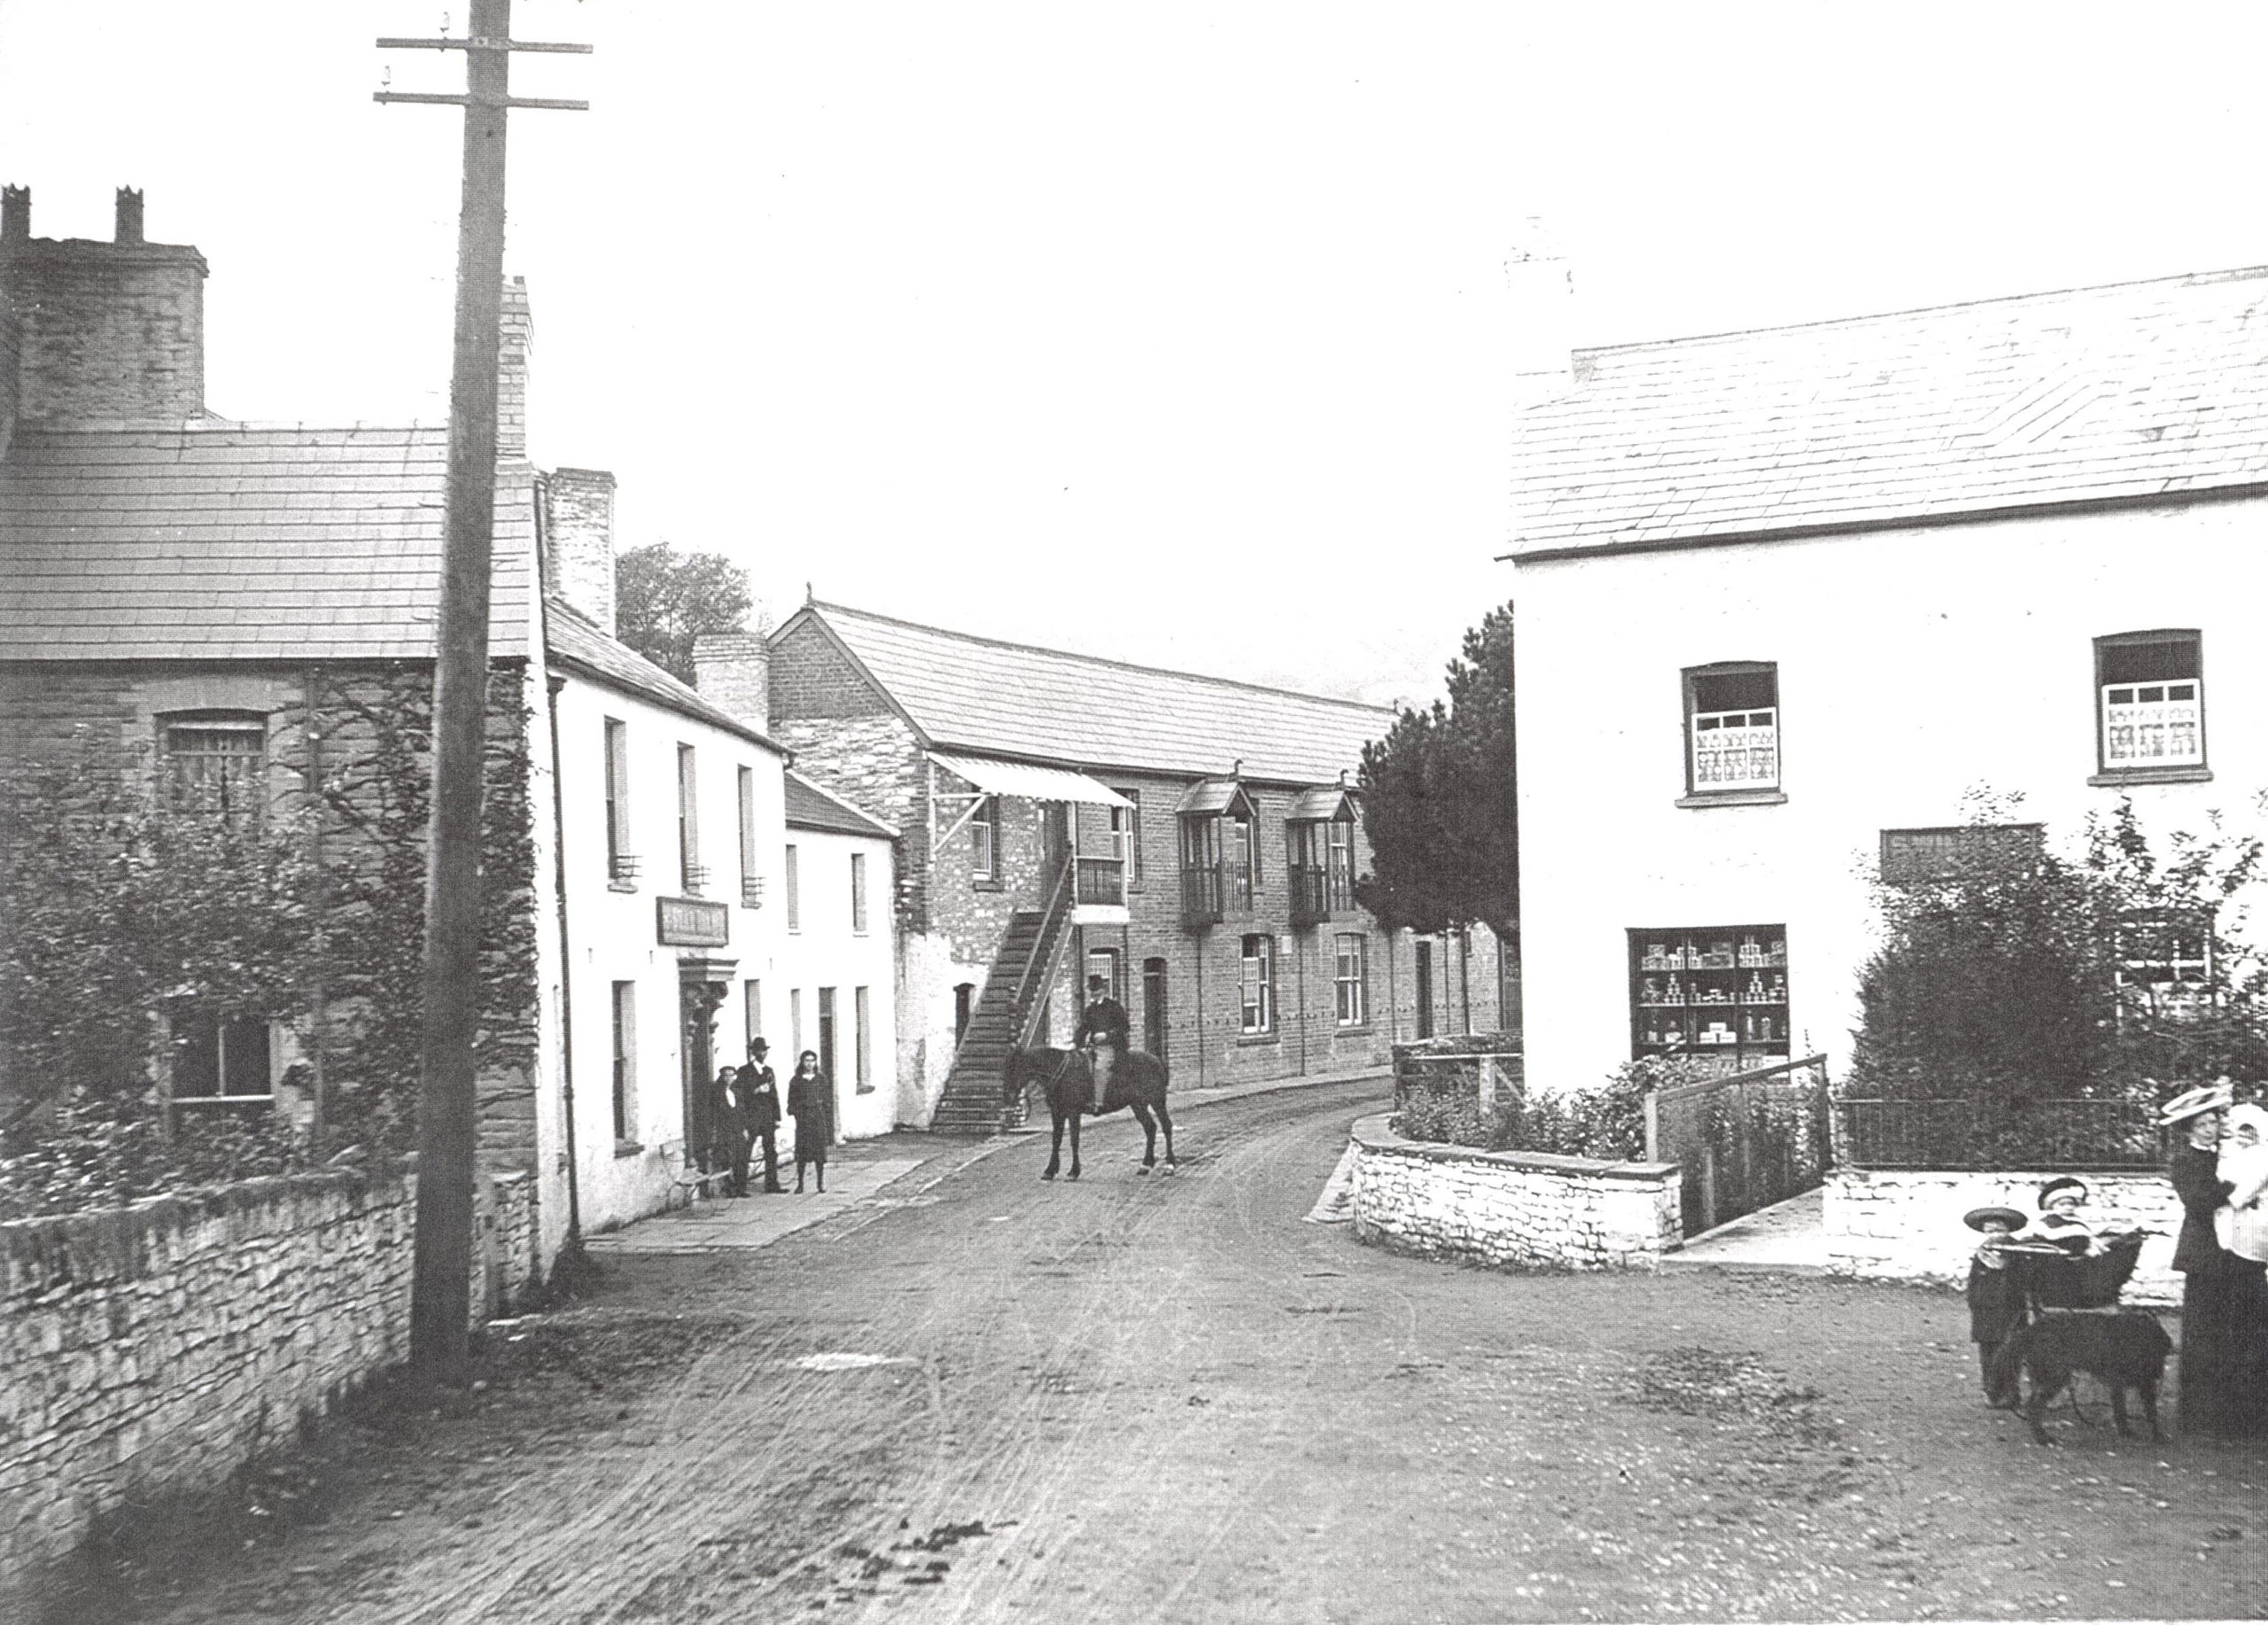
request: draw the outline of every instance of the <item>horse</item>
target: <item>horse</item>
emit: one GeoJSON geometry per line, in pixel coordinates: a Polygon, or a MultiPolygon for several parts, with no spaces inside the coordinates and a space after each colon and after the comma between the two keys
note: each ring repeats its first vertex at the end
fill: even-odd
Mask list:
{"type": "Polygon", "coordinates": [[[1127,1104],[1141,1124],[1146,1139],[1138,1174],[1148,1174],[1155,1163],[1156,1131],[1161,1124],[1165,1137],[1165,1162],[1169,1174],[1177,1167],[1173,1147],[1173,1128],[1166,1100],[1168,1076],[1164,1061],[1142,1050],[1125,1052],[1111,1072],[1108,1099],[1100,1114],[1095,1114],[1091,1061],[1082,1050],[1038,1047],[1010,1050],[1004,1070],[1004,1098],[1009,1105],[1018,1101],[1033,1083],[1043,1087],[1052,1122],[1052,1151],[1042,1178],[1052,1181],[1060,1170],[1062,1146],[1067,1122],[1070,1131],[1071,1158],[1068,1178],[1080,1178],[1080,1119],[1083,1115],[1104,1115],[1127,1104]]]}

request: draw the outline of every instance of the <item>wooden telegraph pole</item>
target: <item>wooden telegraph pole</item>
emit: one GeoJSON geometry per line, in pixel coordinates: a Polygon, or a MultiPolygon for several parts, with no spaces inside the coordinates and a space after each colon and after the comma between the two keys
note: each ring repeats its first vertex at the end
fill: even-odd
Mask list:
{"type": "Polygon", "coordinates": [[[509,93],[509,53],[517,50],[588,53],[590,46],[510,41],[510,0],[472,0],[469,38],[378,39],[378,48],[466,51],[468,91],[462,96],[377,91],[375,100],[461,105],[464,110],[464,147],[446,495],[444,567],[438,629],[423,998],[417,1197],[410,1347],[412,1365],[431,1379],[462,1380],[467,1363],[477,1129],[474,1050],[479,999],[479,872],[492,541],[496,472],[498,366],[506,207],[507,111],[517,106],[586,110],[586,102],[512,98],[509,93]]]}

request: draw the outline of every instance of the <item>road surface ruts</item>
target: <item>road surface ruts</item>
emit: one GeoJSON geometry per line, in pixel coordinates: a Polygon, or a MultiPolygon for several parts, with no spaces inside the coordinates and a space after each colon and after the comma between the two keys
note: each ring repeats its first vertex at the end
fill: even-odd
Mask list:
{"type": "Polygon", "coordinates": [[[1982,1408],[1957,1296],[1842,1282],[1717,1275],[1509,1276],[1386,1255],[1304,1219],[1378,1085],[1256,1095],[1185,1115],[1181,1175],[1136,1177],[1138,1131],[1122,1121],[1090,1134],[1085,1180],[1042,1184],[1045,1140],[1020,1141],[965,1169],[743,1256],[625,1261],[594,1302],[540,1322],[567,1341],[619,1325],[684,1329],[681,1356],[606,1380],[602,1401],[559,1391],[579,1421],[511,1443],[499,1419],[409,1505],[347,1507],[315,1556],[283,1550],[259,1607],[259,1572],[141,1617],[198,1625],[252,1614],[361,1624],[810,1619],[959,1622],[2246,1616],[2268,1595],[2260,1457],[2067,1429],[2064,1450],[2038,1450],[2008,1417],[1982,1408]]]}

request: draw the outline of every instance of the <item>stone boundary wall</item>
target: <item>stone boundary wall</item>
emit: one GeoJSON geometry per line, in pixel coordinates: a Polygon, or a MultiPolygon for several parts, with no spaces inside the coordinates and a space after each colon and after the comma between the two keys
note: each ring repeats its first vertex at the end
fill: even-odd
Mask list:
{"type": "MultiPolygon", "coordinates": [[[[35,1585],[40,1570],[72,1554],[101,1516],[128,1500],[209,1489],[388,1365],[407,1357],[414,1248],[415,1178],[340,1170],[265,1178],[143,1201],[124,1209],[0,1223],[0,1604],[35,1585]]],[[[478,1183],[471,1302],[476,1325],[518,1298],[538,1279],[536,1186],[528,1174],[488,1175],[478,1183]]]]}
{"type": "Polygon", "coordinates": [[[1496,1152],[1404,1139],[1389,1127],[1391,1113],[1359,1119],[1351,1133],[1355,1159],[1351,1206],[1357,1240],[1394,1249],[1511,1268],[1653,1270],[1681,1239],[1678,1170],[1675,1164],[1607,1162],[1536,1153],[1496,1152]]]}
{"type": "MultiPolygon", "coordinates": [[[[1980,1206],[2002,1205],[2029,1215],[2038,1212],[2039,1188],[2054,1172],[1836,1170],[1829,1170],[1823,1193],[1823,1230],[1829,1272],[1868,1279],[1911,1280],[1957,1287],[1964,1286],[1977,1236],[1962,1224],[1962,1214],[1980,1206]]],[[[2136,1170],[2118,1173],[2080,1173],[2091,1193],[2084,1216],[2099,1230],[2141,1228],[2165,1232],[2147,1238],[2122,1302],[2162,1305],[2179,1303],[2183,1279],[2170,1268],[2182,1213],[2171,1185],[2162,1173],[2136,1170]]]]}

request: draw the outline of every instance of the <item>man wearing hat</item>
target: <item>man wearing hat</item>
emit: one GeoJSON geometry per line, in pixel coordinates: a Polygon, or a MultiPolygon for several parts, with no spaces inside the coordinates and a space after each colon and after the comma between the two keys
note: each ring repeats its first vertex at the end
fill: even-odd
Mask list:
{"type": "Polygon", "coordinates": [[[2020,1400],[2016,1369],[1999,1370],[2001,1347],[2026,1318],[2023,1289],[2008,1266],[2005,1248],[2008,1239],[2025,1225],[2024,1215],[2011,1208],[1987,1205],[1964,1214],[1964,1224],[1984,1235],[1974,1255],[1965,1293],[1971,1315],[1971,1340],[1979,1346],[1980,1372],[1988,1404],[1995,1408],[2016,1409],[2020,1400]]]}
{"type": "Polygon", "coordinates": [[[1087,980],[1089,1004],[1083,1009],[1073,1039],[1074,1045],[1089,1046],[1094,1083],[1094,1112],[1105,1111],[1107,1085],[1117,1061],[1130,1046],[1130,1022],[1125,1008],[1109,995],[1107,981],[1101,974],[1091,974],[1087,980]]]}
{"type": "Polygon", "coordinates": [[[750,1041],[749,1062],[739,1070],[739,1088],[749,1114],[749,1131],[761,1144],[764,1155],[764,1193],[781,1193],[778,1164],[777,1133],[782,1114],[774,1070],[767,1064],[768,1041],[759,1035],[750,1041]]]}
{"type": "Polygon", "coordinates": [[[2232,1081],[2225,1077],[2179,1094],[2163,1107],[2158,1119],[2173,1139],[2168,1174],[2185,1212],[2172,1266],[2185,1276],[2178,1373],[2179,1425],[2184,1433],[2238,1439],[2268,1433],[2268,1289],[2263,1265],[2240,1258],[2221,1245],[2215,1231],[2215,1214],[2229,1199],[2233,1186],[2218,1175],[2218,1147],[2233,1094],[2232,1081]]]}

